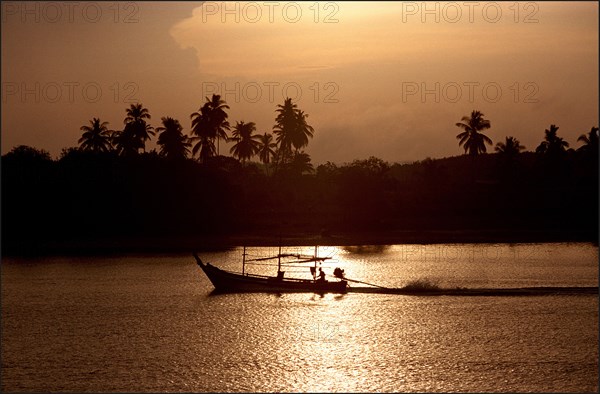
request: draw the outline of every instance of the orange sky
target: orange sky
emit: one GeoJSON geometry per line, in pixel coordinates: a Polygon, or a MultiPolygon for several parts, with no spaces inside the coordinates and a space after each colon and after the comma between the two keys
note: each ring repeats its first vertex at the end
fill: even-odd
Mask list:
{"type": "Polygon", "coordinates": [[[551,122],[560,126],[559,134],[577,148],[576,138],[598,124],[598,2],[465,3],[461,2],[352,3],[218,2],[193,3],[117,2],[40,3],[2,2],[2,154],[20,143],[46,149],[56,158],[62,148],[76,145],[81,133],[79,128],[94,116],[109,122],[110,128],[121,129],[128,101],[139,101],[150,110],[154,127],[162,116],[176,117],[189,132],[189,115],[201,106],[205,96],[215,91],[223,95],[230,106],[230,121],[254,121],[260,133],[272,131],[275,107],[287,95],[294,97],[316,131],[307,149],[316,164],[330,160],[340,163],[374,155],[394,163],[462,154],[455,137],[459,130],[453,125],[474,108],[483,112],[493,125],[487,134],[496,143],[508,135],[516,136],[528,150],[534,150],[551,122]]]}

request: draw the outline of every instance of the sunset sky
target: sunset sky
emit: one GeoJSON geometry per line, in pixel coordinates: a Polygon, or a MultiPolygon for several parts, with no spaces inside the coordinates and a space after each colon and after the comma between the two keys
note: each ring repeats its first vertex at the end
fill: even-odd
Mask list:
{"type": "MultiPolygon", "coordinates": [[[[474,109],[482,111],[493,127],[486,133],[495,143],[515,135],[528,150],[535,150],[551,123],[560,126],[559,134],[577,149],[577,137],[598,124],[598,2],[465,3],[461,2],[350,3],[340,2],[314,3],[259,2],[255,3],[67,2],[36,3],[2,2],[2,154],[21,144],[44,148],[57,158],[62,148],[76,146],[81,133],[79,128],[95,116],[108,123],[111,129],[121,129],[129,102],[140,102],[150,110],[152,126],[158,126],[162,115],[177,118],[189,134],[191,113],[198,110],[207,95],[220,92],[230,106],[229,121],[255,121],[259,133],[272,132],[276,107],[289,95],[308,116],[316,134],[306,150],[316,164],[332,161],[338,163],[375,156],[393,163],[463,154],[455,137],[460,131],[454,124],[474,109]]],[[[155,148],[155,137],[146,148],[155,148]]],[[[230,151],[221,146],[221,154],[230,151]]]]}

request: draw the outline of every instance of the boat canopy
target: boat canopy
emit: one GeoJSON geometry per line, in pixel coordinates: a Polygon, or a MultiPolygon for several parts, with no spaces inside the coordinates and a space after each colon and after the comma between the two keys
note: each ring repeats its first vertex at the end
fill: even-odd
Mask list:
{"type": "Polygon", "coordinates": [[[290,254],[279,254],[274,256],[252,259],[247,259],[246,262],[262,261],[278,259],[282,258],[293,257],[298,260],[288,261],[285,263],[296,263],[313,262],[324,261],[332,258],[330,257],[318,257],[310,255],[290,254]]]}

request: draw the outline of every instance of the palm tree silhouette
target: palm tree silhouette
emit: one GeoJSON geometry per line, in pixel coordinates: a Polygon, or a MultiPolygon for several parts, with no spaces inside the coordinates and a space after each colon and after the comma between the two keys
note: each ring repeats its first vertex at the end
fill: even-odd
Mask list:
{"type": "Polygon", "coordinates": [[[143,107],[142,103],[132,104],[131,103],[130,108],[126,109],[126,117],[124,120],[125,127],[123,132],[132,134],[126,138],[137,140],[137,143],[131,145],[137,145],[137,148],[145,151],[145,141],[152,139],[149,137],[154,135],[153,127],[146,123],[146,119],[150,119],[151,117],[147,108],[143,107]]]}
{"type": "Polygon", "coordinates": [[[210,101],[206,96],[207,103],[210,109],[210,115],[211,125],[214,129],[214,133],[216,134],[217,144],[217,155],[221,154],[220,153],[219,148],[219,143],[220,139],[228,140],[226,130],[230,130],[230,125],[228,121],[227,122],[228,115],[225,111],[225,109],[230,109],[230,107],[226,104],[225,100],[222,100],[220,95],[213,94],[210,101]]]}
{"type": "Polygon", "coordinates": [[[276,123],[273,129],[274,133],[277,137],[276,141],[278,146],[277,153],[277,161],[283,163],[289,159],[291,155],[291,136],[296,125],[296,117],[297,105],[293,103],[290,98],[286,98],[283,105],[278,104],[276,111],[278,114],[276,118],[276,123]]]}
{"type": "Polygon", "coordinates": [[[88,122],[90,122],[90,126],[85,125],[80,128],[84,132],[78,141],[81,150],[95,152],[107,152],[111,149],[110,134],[112,132],[107,129],[108,122],[101,122],[99,118],[94,118],[88,122]]]}
{"type": "Polygon", "coordinates": [[[306,172],[311,173],[314,171],[313,165],[311,163],[311,159],[309,155],[303,151],[299,152],[297,151],[294,155],[292,160],[290,164],[290,168],[296,173],[301,175],[306,172]]]}
{"type": "Polygon", "coordinates": [[[304,147],[308,145],[308,139],[313,137],[315,129],[306,122],[307,114],[297,108],[297,105],[292,102],[291,98],[286,98],[283,105],[277,105],[277,111],[276,123],[273,130],[277,137],[278,150],[277,153],[277,162],[285,163],[292,159],[292,146],[297,153],[304,147]]]}
{"type": "Polygon", "coordinates": [[[202,136],[203,137],[195,137],[198,139],[198,143],[193,147],[192,151],[192,155],[194,155],[200,150],[199,157],[199,162],[206,163],[208,159],[212,158],[212,157],[216,156],[216,151],[214,141],[206,137],[202,136]]]}
{"type": "Polygon", "coordinates": [[[301,109],[296,112],[296,127],[292,136],[292,144],[298,153],[301,148],[307,147],[309,140],[309,136],[311,139],[314,135],[314,128],[307,123],[306,118],[309,116],[306,114],[301,109]]]}
{"type": "Polygon", "coordinates": [[[228,116],[224,109],[229,109],[224,100],[221,100],[220,96],[214,94],[210,100],[206,96],[206,101],[199,111],[191,114],[193,141],[197,141],[192,150],[194,156],[200,149],[200,161],[204,162],[207,159],[219,153],[218,146],[215,149],[214,141],[217,140],[218,145],[221,138],[227,140],[228,138],[226,131],[230,129],[229,122],[226,120],[228,116]]]}
{"type": "Polygon", "coordinates": [[[598,137],[599,127],[592,127],[590,131],[587,135],[583,133],[576,141],[585,143],[581,147],[576,150],[580,151],[585,152],[592,154],[598,155],[599,143],[599,135],[598,137]]]}
{"type": "Polygon", "coordinates": [[[511,136],[506,136],[504,144],[503,142],[499,142],[496,144],[495,151],[506,157],[513,157],[519,154],[519,153],[526,148],[522,145],[521,145],[519,140],[511,136]]]}
{"type": "Polygon", "coordinates": [[[190,115],[192,122],[192,133],[191,142],[195,143],[192,149],[192,155],[195,156],[200,150],[199,161],[204,162],[209,158],[216,154],[216,149],[214,143],[214,138],[211,138],[211,130],[209,122],[209,114],[210,110],[208,106],[206,105],[200,108],[200,112],[195,112],[190,115]]]}
{"type": "Polygon", "coordinates": [[[526,148],[522,145],[521,145],[519,140],[511,136],[505,137],[505,142],[498,142],[495,147],[495,151],[498,152],[498,156],[501,166],[498,168],[501,179],[508,184],[512,184],[520,179],[517,163],[520,152],[526,148]]]}
{"type": "Polygon", "coordinates": [[[492,126],[489,121],[484,119],[484,114],[479,111],[473,110],[470,117],[465,115],[461,120],[463,122],[456,123],[456,127],[466,130],[455,137],[459,140],[459,146],[464,146],[465,154],[476,155],[480,153],[486,153],[486,143],[490,145],[492,144],[492,140],[480,132],[482,130],[488,129],[492,126]]]}
{"type": "Polygon", "coordinates": [[[112,135],[112,143],[118,155],[123,156],[132,156],[138,154],[139,150],[143,148],[141,141],[137,138],[134,132],[134,128],[132,127],[125,126],[124,130],[120,131],[114,131],[112,135]]]}
{"type": "Polygon", "coordinates": [[[267,176],[269,172],[268,164],[269,165],[271,158],[274,158],[276,154],[275,149],[277,145],[273,140],[273,135],[266,133],[264,135],[260,135],[258,141],[259,139],[259,144],[257,153],[261,162],[266,165],[267,176]]]}
{"type": "Polygon", "coordinates": [[[235,157],[239,158],[242,163],[254,156],[258,151],[260,143],[256,140],[261,137],[253,134],[256,129],[255,123],[253,122],[246,123],[242,121],[236,123],[233,131],[231,140],[237,142],[230,148],[230,153],[235,157]]]}
{"type": "Polygon", "coordinates": [[[553,158],[562,156],[566,152],[566,148],[569,148],[569,143],[563,140],[563,138],[557,136],[558,126],[552,124],[549,129],[545,129],[545,139],[536,149],[536,153],[546,155],[553,158]]]}
{"type": "Polygon", "coordinates": [[[162,117],[161,120],[163,126],[157,127],[156,130],[159,134],[157,143],[160,147],[160,155],[172,159],[185,159],[190,152],[189,148],[191,145],[189,138],[182,133],[183,129],[178,120],[168,117],[162,117]]]}

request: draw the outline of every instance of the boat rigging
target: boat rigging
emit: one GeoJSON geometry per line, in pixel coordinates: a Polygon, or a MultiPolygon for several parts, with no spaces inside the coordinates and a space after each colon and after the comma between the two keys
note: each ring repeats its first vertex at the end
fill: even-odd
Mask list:
{"type": "Polygon", "coordinates": [[[264,292],[294,292],[303,291],[324,293],[329,292],[346,293],[348,285],[347,280],[341,275],[333,275],[338,280],[330,281],[325,278],[326,275],[323,270],[323,263],[332,257],[318,257],[318,248],[316,245],[314,255],[309,255],[297,253],[282,253],[279,246],[279,252],[273,256],[247,259],[246,247],[243,248],[242,257],[242,273],[237,273],[224,270],[202,261],[195,252],[194,255],[197,263],[218,291],[237,292],[264,292]],[[264,265],[275,266],[265,261],[277,259],[277,276],[272,276],[253,274],[246,272],[246,265],[264,265]],[[306,268],[308,263],[314,263],[309,266],[313,279],[289,278],[284,278],[285,272],[281,268],[306,268]],[[316,272],[318,265],[320,272],[317,279],[316,272]],[[293,257],[294,260],[285,260],[293,257]]]}

